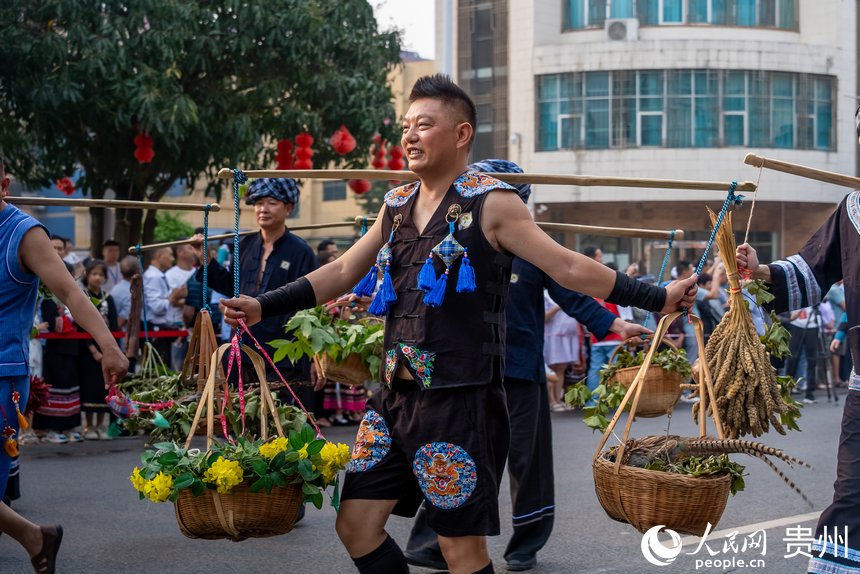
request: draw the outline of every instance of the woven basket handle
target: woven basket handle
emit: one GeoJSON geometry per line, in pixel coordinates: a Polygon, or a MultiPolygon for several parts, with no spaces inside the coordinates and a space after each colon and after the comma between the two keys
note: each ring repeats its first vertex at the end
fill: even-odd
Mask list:
{"type": "MultiPolygon", "coordinates": [[[[211,359],[211,367],[188,435],[185,444],[185,449],[189,448],[195,432],[203,413],[204,407],[206,411],[207,435],[207,450],[211,447],[214,435],[214,400],[216,381],[216,375],[219,371],[223,373],[221,362],[223,355],[231,349],[231,345],[227,343],[220,346],[213,353],[211,359]]],[[[265,441],[268,437],[268,414],[272,415],[279,436],[283,437],[284,433],[266,380],[265,368],[262,357],[245,344],[240,347],[250,358],[260,385],[259,389],[261,401],[260,408],[261,429],[260,436],[265,441]]]]}
{"type": "MultiPolygon", "coordinates": [[[[653,332],[642,335],[636,335],[625,340],[614,349],[607,362],[610,366],[612,364],[618,352],[625,347],[633,347],[644,346],[644,342],[651,341],[653,345],[654,336],[653,332]]],[[[677,350],[677,345],[670,339],[664,335],[659,344],[665,344],[677,350]]]]}
{"type": "MultiPolygon", "coordinates": [[[[644,361],[606,429],[593,455],[593,460],[597,460],[626,406],[633,399],[627,422],[616,457],[615,470],[616,474],[620,471],[621,462],[644,384],[645,377],[659,345],[669,326],[683,312],[679,311],[664,316],[659,322],[650,347],[644,361]]],[[[711,376],[707,366],[707,361],[700,361],[701,373],[699,386],[700,396],[704,397],[706,392],[711,402],[715,406],[715,400],[711,376]]],[[[700,356],[705,357],[703,324],[697,316],[689,314],[689,318],[693,322],[700,356]]],[[[715,424],[719,438],[723,438],[723,431],[718,411],[714,407],[713,412],[715,424]]],[[[700,427],[700,436],[706,436],[706,428],[705,421],[706,413],[702,412],[699,419],[700,427]]]]}

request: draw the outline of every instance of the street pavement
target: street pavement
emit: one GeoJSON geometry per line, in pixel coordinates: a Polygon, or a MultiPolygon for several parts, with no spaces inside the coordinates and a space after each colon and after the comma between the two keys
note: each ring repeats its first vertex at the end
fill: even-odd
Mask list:
{"type": "MultiPolygon", "coordinates": [[[[817,514],[826,507],[832,495],[842,404],[827,403],[821,391],[818,404],[806,405],[800,425],[804,431],[783,436],[772,432],[759,440],[813,464],[814,470],[795,468],[786,472],[814,502],[812,509],[763,463],[745,455],[732,456],[747,467],[746,490],[731,498],[719,523],[699,551],[700,538],[686,537],[682,553],[668,566],[655,566],[646,561],[640,548],[642,537],[633,527],[609,519],[595,498],[590,459],[600,437],[582,424],[580,412],[553,413],[556,505],[555,530],[547,546],[540,552],[534,573],[640,573],[747,572],[784,574],[805,573],[806,557],[784,557],[794,551],[807,551],[804,528],[814,528],[817,514]],[[766,553],[751,547],[753,531],[766,528],[766,553]],[[756,568],[740,566],[738,560],[754,560],[756,568]],[[703,562],[719,560],[720,568],[703,562]],[[740,530],[733,540],[728,538],[732,530],[740,530]]],[[[62,523],[66,533],[59,557],[58,572],[63,574],[130,573],[189,573],[214,574],[225,572],[321,574],[354,572],[352,564],[334,532],[335,511],[327,505],[320,512],[309,506],[306,518],[285,536],[240,542],[191,540],[179,534],[172,505],[139,501],[127,478],[143,447],[141,438],[79,444],[24,446],[21,466],[23,497],[12,506],[35,523],[62,523]]],[[[665,433],[669,422],[671,434],[694,436],[698,428],[691,422],[690,405],[679,404],[672,418],[640,419],[634,422],[631,436],[665,433]]],[[[501,496],[502,535],[488,540],[496,571],[505,573],[503,551],[511,530],[507,476],[501,496]]],[[[5,535],[0,538],[0,574],[32,572],[21,547],[5,535]]],[[[392,516],[388,531],[402,545],[406,542],[411,520],[392,516]]],[[[356,427],[329,429],[327,439],[351,443],[356,427]]],[[[416,574],[430,574],[430,570],[412,568],[416,574]]]]}

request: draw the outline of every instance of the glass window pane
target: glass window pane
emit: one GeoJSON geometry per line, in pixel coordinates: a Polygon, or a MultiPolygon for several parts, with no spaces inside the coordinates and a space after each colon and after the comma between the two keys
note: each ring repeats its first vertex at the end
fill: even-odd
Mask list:
{"type": "Polygon", "coordinates": [[[639,94],[645,96],[662,96],[663,92],[663,71],[644,71],[639,73],[639,94]]]}
{"type": "Polygon", "coordinates": [[[568,0],[566,4],[567,14],[567,20],[566,25],[567,29],[580,29],[586,27],[585,14],[585,0],[568,0]]]}
{"type": "Polygon", "coordinates": [[[759,97],[749,97],[749,145],[753,146],[770,147],[771,143],[770,131],[770,99],[769,92],[765,91],[759,97]]]}
{"type": "Polygon", "coordinates": [[[728,115],[728,114],[724,116],[724,138],[726,146],[740,146],[744,145],[744,115],[728,115]]]}
{"type": "Polygon", "coordinates": [[[776,25],[776,0],[759,0],[759,9],[758,24],[759,26],[772,27],[776,25]]]}
{"type": "Polygon", "coordinates": [[[730,0],[712,0],[712,17],[711,22],[716,25],[723,25],[730,24],[729,13],[730,12],[728,4],[730,0]]]}
{"type": "Polygon", "coordinates": [[[756,26],[756,0],[736,0],[736,24],[740,26],[756,26]]]}
{"type": "Polygon", "coordinates": [[[819,104],[817,107],[816,118],[815,149],[827,150],[832,148],[831,137],[831,130],[833,119],[831,104],[819,104]]]}
{"type": "Polygon", "coordinates": [[[571,117],[559,117],[561,140],[561,149],[575,149],[581,147],[581,136],[582,120],[580,116],[575,116],[571,117]]]}
{"type": "Polygon", "coordinates": [[[609,147],[609,99],[586,100],[586,148],[591,149],[604,149],[609,147]]]}
{"type": "Polygon", "coordinates": [[[668,93],[670,96],[681,95],[688,95],[692,94],[692,76],[690,70],[674,70],[668,72],[668,93]]]}
{"type": "Polygon", "coordinates": [[[611,145],[614,147],[629,147],[637,145],[636,104],[635,98],[613,98],[612,105],[612,122],[613,128],[611,145]]]}
{"type": "Polygon", "coordinates": [[[691,23],[708,23],[708,2],[711,0],[688,0],[688,13],[687,20],[691,23]]]}
{"type": "Polygon", "coordinates": [[[539,106],[539,120],[538,151],[555,150],[558,146],[557,119],[558,115],[557,103],[552,102],[550,103],[541,103],[539,106]]]}
{"type": "Polygon", "coordinates": [[[776,97],[784,97],[793,98],[794,94],[793,87],[793,76],[789,74],[773,74],[773,95],[776,97]]]}
{"type": "Polygon", "coordinates": [[[612,73],[613,89],[613,96],[635,96],[636,92],[636,72],[630,71],[616,71],[612,73]]]}
{"type": "Polygon", "coordinates": [[[830,102],[832,89],[830,80],[826,79],[815,79],[816,86],[815,97],[819,100],[830,102]]]}
{"type": "Polygon", "coordinates": [[[784,29],[797,30],[798,28],[797,11],[797,0],[779,0],[779,27],[784,29]]]}
{"type": "Polygon", "coordinates": [[[693,145],[692,134],[692,98],[686,97],[670,97],[668,100],[667,115],[667,147],[690,147],[693,145]]]}
{"type": "Polygon", "coordinates": [[[538,100],[541,101],[555,100],[558,96],[558,92],[559,76],[554,74],[550,75],[545,75],[539,76],[538,93],[538,100]]]}
{"type": "Polygon", "coordinates": [[[586,97],[603,96],[609,96],[609,72],[592,72],[586,74],[586,97]]]}
{"type": "Polygon", "coordinates": [[[772,105],[773,107],[772,117],[773,145],[779,148],[794,148],[794,120],[793,101],[789,99],[774,98],[772,105]]]}
{"type": "Polygon", "coordinates": [[[641,146],[662,146],[662,134],[663,116],[662,115],[645,115],[641,116],[641,146]]]}
{"type": "Polygon", "coordinates": [[[704,71],[697,71],[694,73],[695,77],[695,93],[699,95],[717,96],[718,92],[718,74],[714,72],[704,71]]]}
{"type": "Polygon", "coordinates": [[[607,0],[588,0],[588,20],[590,26],[603,26],[606,18],[606,5],[607,0]]]}
{"type": "Polygon", "coordinates": [[[610,18],[630,18],[634,17],[633,4],[633,0],[611,0],[610,5],[610,18]]]}
{"type": "Polygon", "coordinates": [[[659,0],[637,0],[636,4],[637,16],[641,25],[659,25],[659,0]]]}
{"type": "Polygon", "coordinates": [[[717,119],[718,115],[715,97],[697,97],[695,100],[695,147],[716,147],[718,139],[718,128],[717,119]]]}
{"type": "Polygon", "coordinates": [[[683,13],[682,0],[663,0],[663,9],[662,20],[666,23],[678,23],[682,22],[683,13]]]}

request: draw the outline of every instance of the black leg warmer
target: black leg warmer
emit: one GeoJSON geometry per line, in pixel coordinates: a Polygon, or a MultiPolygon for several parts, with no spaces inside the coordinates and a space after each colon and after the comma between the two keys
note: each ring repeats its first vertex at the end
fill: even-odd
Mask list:
{"type": "Polygon", "coordinates": [[[354,563],[361,574],[409,574],[409,569],[406,560],[401,550],[393,539],[389,535],[384,542],[378,547],[367,555],[353,559],[354,563]]]}
{"type": "Polygon", "coordinates": [[[488,563],[485,567],[474,573],[472,574],[494,574],[495,570],[494,570],[492,562],[488,563]]]}

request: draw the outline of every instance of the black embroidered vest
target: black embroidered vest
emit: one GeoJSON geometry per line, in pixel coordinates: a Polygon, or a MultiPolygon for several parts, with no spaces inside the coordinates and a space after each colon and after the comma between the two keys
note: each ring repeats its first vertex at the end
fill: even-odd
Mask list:
{"type": "MultiPolygon", "coordinates": [[[[399,365],[404,365],[423,389],[430,389],[485,384],[500,380],[504,371],[505,301],[509,283],[512,258],[495,250],[481,230],[481,212],[487,193],[496,190],[510,191],[514,188],[491,177],[467,172],[456,179],[420,235],[410,215],[420,186],[417,182],[389,191],[385,198],[386,208],[383,223],[383,238],[388,238],[397,221],[393,240],[390,270],[397,298],[388,310],[384,340],[383,381],[390,384],[399,365]],[[459,205],[459,215],[454,227],[454,238],[468,250],[469,260],[475,272],[475,292],[457,293],[457,275],[463,264],[462,255],[452,263],[442,306],[432,308],[424,303],[425,291],[418,287],[418,275],[431,250],[449,234],[449,215],[453,204],[459,205]]],[[[445,265],[439,257],[432,257],[436,275],[444,273],[445,265]]]]}

